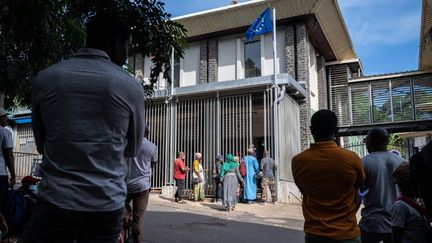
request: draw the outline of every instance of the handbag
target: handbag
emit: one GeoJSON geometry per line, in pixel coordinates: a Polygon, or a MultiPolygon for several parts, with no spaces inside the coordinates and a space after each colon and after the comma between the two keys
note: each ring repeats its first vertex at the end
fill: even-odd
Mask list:
{"type": "Polygon", "coordinates": [[[192,183],[194,185],[198,184],[199,182],[199,178],[193,178],[192,183]]]}

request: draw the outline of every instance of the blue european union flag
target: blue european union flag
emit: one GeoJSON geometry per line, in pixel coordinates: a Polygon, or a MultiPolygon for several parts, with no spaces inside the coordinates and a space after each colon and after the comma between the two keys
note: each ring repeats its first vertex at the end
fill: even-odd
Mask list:
{"type": "Polygon", "coordinates": [[[249,28],[246,33],[246,37],[248,41],[252,39],[256,36],[264,34],[272,31],[273,28],[271,15],[270,8],[267,8],[261,15],[257,17],[253,23],[249,28]]]}

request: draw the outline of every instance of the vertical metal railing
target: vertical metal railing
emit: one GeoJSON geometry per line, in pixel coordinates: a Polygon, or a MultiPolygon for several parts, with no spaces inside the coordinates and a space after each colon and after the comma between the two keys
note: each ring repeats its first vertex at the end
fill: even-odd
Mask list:
{"type": "Polygon", "coordinates": [[[167,105],[164,103],[160,103],[148,102],[146,105],[145,115],[147,124],[148,124],[150,130],[149,139],[152,142],[157,145],[158,151],[158,162],[155,167],[152,173],[152,187],[156,189],[162,188],[166,183],[169,176],[169,169],[167,166],[170,158],[167,143],[167,127],[166,123],[168,119],[167,118],[167,105]]]}
{"type": "Polygon", "coordinates": [[[222,97],[212,97],[185,99],[179,99],[173,107],[175,120],[173,125],[174,139],[174,146],[171,150],[169,144],[170,130],[166,124],[168,117],[169,107],[164,103],[148,103],[146,109],[146,118],[150,127],[150,140],[158,146],[159,158],[159,162],[154,171],[152,182],[154,188],[160,188],[170,182],[172,165],[169,160],[173,160],[177,151],[185,151],[185,163],[191,170],[186,179],[186,193],[192,194],[191,191],[192,187],[191,182],[193,165],[194,153],[199,152],[203,155],[202,164],[205,170],[206,185],[205,190],[207,195],[213,195],[214,185],[213,175],[215,158],[217,154],[225,155],[229,153],[238,156],[244,155],[248,145],[252,143],[252,95],[248,94],[246,95],[241,95],[222,97]]]}
{"type": "Polygon", "coordinates": [[[273,123],[274,115],[273,110],[274,104],[273,89],[269,88],[264,91],[264,122],[265,126],[264,128],[265,134],[264,138],[265,142],[265,149],[269,150],[272,158],[273,156],[274,158],[274,137],[272,136],[273,132],[273,127],[274,121],[273,123]]]}
{"type": "Polygon", "coordinates": [[[432,113],[427,110],[430,102],[430,95],[432,92],[431,77],[427,75],[411,76],[390,79],[386,79],[351,83],[348,88],[349,96],[350,117],[352,118],[351,125],[360,125],[384,123],[395,122],[400,122],[426,120],[432,118],[432,113]],[[359,119],[366,113],[363,111],[364,103],[362,97],[367,98],[369,107],[368,116],[369,119],[366,123],[359,119]],[[363,96],[362,95],[363,87],[369,91],[363,96]],[[421,106],[425,111],[419,112],[421,106]],[[355,92],[355,100],[352,98],[355,92]]]}
{"type": "Polygon", "coordinates": [[[236,156],[240,156],[244,155],[248,145],[252,143],[252,95],[241,95],[239,96],[233,96],[220,98],[221,106],[221,110],[220,117],[222,129],[221,132],[222,136],[222,149],[221,153],[224,155],[230,153],[236,156]]]}
{"type": "Polygon", "coordinates": [[[20,182],[22,178],[26,176],[31,174],[32,167],[35,160],[39,160],[43,157],[41,155],[33,153],[18,152],[14,152],[14,158],[15,170],[16,178],[17,182],[20,182]]]}

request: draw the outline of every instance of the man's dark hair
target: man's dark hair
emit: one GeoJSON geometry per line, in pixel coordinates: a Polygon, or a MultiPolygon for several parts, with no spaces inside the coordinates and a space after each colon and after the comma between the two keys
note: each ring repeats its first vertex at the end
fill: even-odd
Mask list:
{"type": "Polygon", "coordinates": [[[368,133],[366,139],[368,146],[369,147],[374,150],[386,150],[389,142],[389,134],[385,129],[381,128],[372,128],[368,133]]]}
{"type": "Polygon", "coordinates": [[[124,41],[131,37],[131,30],[129,26],[122,19],[117,16],[113,14],[105,13],[99,13],[95,16],[91,17],[86,27],[86,47],[90,48],[103,49],[110,43],[118,37],[120,36],[124,41]]]}
{"type": "Polygon", "coordinates": [[[323,109],[318,111],[314,113],[311,119],[311,130],[314,137],[321,138],[326,138],[334,136],[337,132],[337,118],[336,114],[332,111],[323,109]]]}

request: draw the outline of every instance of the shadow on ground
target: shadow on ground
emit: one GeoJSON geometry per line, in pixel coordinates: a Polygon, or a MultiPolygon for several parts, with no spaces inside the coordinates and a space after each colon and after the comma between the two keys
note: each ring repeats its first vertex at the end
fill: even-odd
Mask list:
{"type": "Polygon", "coordinates": [[[221,211],[227,211],[226,208],[223,207],[221,203],[201,203],[201,205],[208,207],[214,210],[221,211]]]}
{"type": "MultiPolygon", "coordinates": [[[[192,243],[213,242],[235,243],[246,242],[268,243],[273,242],[287,242],[291,243],[304,242],[304,235],[302,231],[267,225],[245,222],[234,221],[227,218],[226,219],[184,212],[165,212],[161,209],[155,208],[155,211],[148,211],[146,214],[144,238],[144,242],[161,243],[170,242],[174,243],[179,242],[188,242],[192,243]]],[[[208,204],[212,207],[221,206],[216,204],[208,204]]]]}

